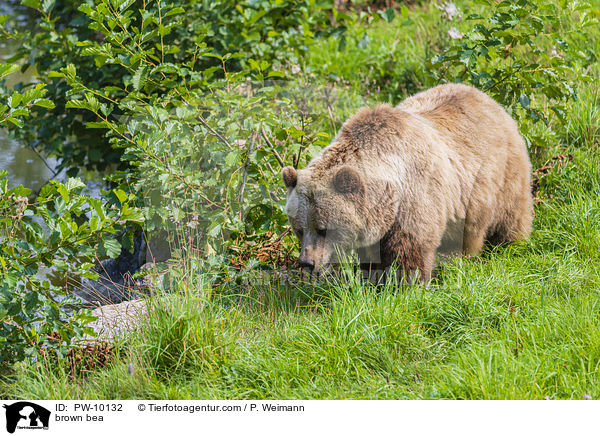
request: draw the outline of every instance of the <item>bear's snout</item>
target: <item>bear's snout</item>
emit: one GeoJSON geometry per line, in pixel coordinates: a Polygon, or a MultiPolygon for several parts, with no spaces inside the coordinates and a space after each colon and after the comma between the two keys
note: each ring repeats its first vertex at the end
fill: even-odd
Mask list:
{"type": "Polygon", "coordinates": [[[315,264],[314,260],[310,259],[306,257],[301,257],[298,259],[298,263],[301,268],[304,268],[309,269],[312,271],[314,268],[315,264]]]}

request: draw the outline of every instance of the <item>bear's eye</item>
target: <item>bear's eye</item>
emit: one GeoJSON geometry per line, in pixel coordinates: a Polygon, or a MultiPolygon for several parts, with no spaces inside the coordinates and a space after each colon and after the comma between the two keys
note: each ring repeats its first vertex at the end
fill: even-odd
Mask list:
{"type": "Polygon", "coordinates": [[[321,237],[325,237],[327,232],[327,229],[321,229],[317,228],[316,231],[317,235],[321,237]]]}

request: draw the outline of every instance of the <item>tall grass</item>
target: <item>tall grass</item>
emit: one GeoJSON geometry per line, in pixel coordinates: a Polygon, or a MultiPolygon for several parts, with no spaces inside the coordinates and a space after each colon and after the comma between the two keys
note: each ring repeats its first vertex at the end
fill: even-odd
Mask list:
{"type": "Polygon", "coordinates": [[[600,91],[596,83],[582,88],[578,100],[571,104],[571,110],[567,125],[567,143],[570,145],[585,144],[589,144],[596,147],[600,146],[600,91]]]}
{"type": "MultiPolygon", "coordinates": [[[[377,398],[382,399],[409,398],[524,399],[600,397],[600,196],[600,150],[598,146],[598,90],[591,82],[571,108],[563,140],[549,149],[549,154],[572,154],[573,159],[541,176],[540,186],[541,203],[536,206],[533,235],[525,242],[487,248],[481,256],[453,259],[438,266],[435,279],[428,285],[399,286],[391,278],[376,287],[346,267],[341,280],[308,284],[293,280],[285,272],[253,276],[251,270],[244,279],[214,285],[211,277],[202,274],[190,254],[170,276],[172,293],[148,296],[148,314],[141,321],[138,331],[116,341],[113,360],[102,369],[74,372],[63,362],[46,360],[17,367],[11,377],[0,382],[0,395],[13,398],[46,399],[144,398],[153,399],[377,398]]],[[[324,46],[306,61],[316,66],[316,58],[324,58],[319,75],[337,64],[340,77],[353,74],[352,67],[364,72],[368,53],[381,61],[392,44],[403,44],[406,59],[424,57],[424,39],[442,37],[433,30],[431,11],[417,10],[413,23],[381,23],[368,30],[371,41],[380,40],[381,45],[364,50],[350,40],[346,56],[324,46]],[[402,27],[407,26],[416,35],[412,45],[402,27]]],[[[589,37],[597,43],[597,33],[589,37]]]]}
{"type": "Polygon", "coordinates": [[[20,368],[15,374],[16,379],[4,386],[5,396],[28,398],[257,398],[415,398],[524,399],[600,397],[600,260],[597,247],[600,242],[600,153],[589,146],[558,172],[547,192],[554,196],[537,206],[534,233],[527,242],[487,248],[481,257],[453,259],[438,266],[436,279],[427,286],[398,286],[391,278],[377,287],[346,268],[342,279],[327,283],[302,284],[275,277],[262,284],[254,280],[235,286],[225,284],[216,288],[197,271],[194,287],[180,293],[150,297],[148,302],[149,314],[142,321],[138,332],[119,341],[112,363],[83,377],[74,378],[64,365],[42,362],[20,368]],[[131,363],[133,375],[126,370],[131,363]]]}

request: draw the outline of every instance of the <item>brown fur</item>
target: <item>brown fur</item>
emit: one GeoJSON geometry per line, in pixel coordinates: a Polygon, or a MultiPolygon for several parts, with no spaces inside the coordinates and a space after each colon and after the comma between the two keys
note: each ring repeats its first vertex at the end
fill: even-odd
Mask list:
{"type": "Polygon", "coordinates": [[[385,104],[372,109],[362,109],[345,123],[338,137],[302,170],[285,169],[284,173],[288,194],[287,212],[296,233],[303,235],[301,257],[314,263],[317,271],[335,259],[335,249],[357,249],[362,258],[367,252],[372,264],[386,266],[397,260],[408,274],[419,270],[422,281],[430,279],[436,253],[441,246],[467,254],[479,254],[486,239],[503,242],[527,237],[530,233],[533,210],[530,175],[531,167],[525,144],[519,133],[516,122],[492,99],[474,88],[457,84],[437,86],[407,99],[395,108],[385,104]],[[326,219],[321,218],[317,229],[314,210],[325,210],[326,219]]]}

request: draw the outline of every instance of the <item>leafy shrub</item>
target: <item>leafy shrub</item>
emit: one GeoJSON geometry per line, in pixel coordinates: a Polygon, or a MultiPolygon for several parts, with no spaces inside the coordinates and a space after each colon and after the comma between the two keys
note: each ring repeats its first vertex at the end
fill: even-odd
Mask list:
{"type": "MultiPolygon", "coordinates": [[[[143,217],[132,204],[133,197],[120,190],[114,190],[104,199],[92,198],[81,193],[85,185],[79,179],[70,178],[65,184],[55,181],[43,187],[34,202],[29,198],[32,190],[19,186],[10,188],[6,177],[8,172],[0,169],[0,344],[0,365],[34,356],[43,348],[56,351],[60,355],[86,332],[85,324],[91,320],[88,311],[72,313],[72,302],[68,297],[69,286],[75,283],[78,277],[97,278],[97,273],[89,271],[97,257],[116,257],[121,251],[121,247],[132,248],[132,237],[123,236],[124,226],[141,223],[143,217]],[[117,232],[121,233],[121,242],[116,240],[117,232]]],[[[10,123],[20,127],[33,108],[52,108],[54,103],[42,97],[46,91],[42,83],[22,93],[17,90],[0,96],[0,127],[10,123]]],[[[18,70],[13,65],[0,65],[0,77],[18,70]]]]}
{"type": "Polygon", "coordinates": [[[42,145],[45,152],[62,158],[62,167],[73,167],[66,174],[74,175],[79,167],[112,169],[109,181],[136,195],[145,212],[147,234],[165,230],[173,237],[184,235],[185,240],[175,245],[183,251],[192,244],[204,253],[223,253],[223,247],[245,235],[270,235],[287,220],[280,206],[285,196],[279,179],[282,165],[303,163],[329,141],[331,102],[305,94],[308,78],[300,86],[289,79],[300,57],[323,36],[341,34],[349,15],[335,13],[330,2],[296,1],[198,2],[181,1],[169,3],[97,0],[92,6],[67,0],[42,2],[33,0],[24,2],[40,15],[39,27],[30,31],[5,33],[26,41],[18,56],[35,67],[56,107],[37,114],[17,135],[38,148],[42,145]]]}
{"type": "Polygon", "coordinates": [[[101,76],[97,74],[97,68],[91,60],[81,57],[77,42],[96,38],[95,32],[87,27],[87,23],[83,22],[77,8],[80,2],[62,1],[57,2],[51,1],[43,2],[26,0],[22,2],[37,17],[37,25],[30,29],[20,29],[14,17],[0,16],[0,28],[3,38],[10,38],[19,41],[19,48],[16,54],[10,58],[10,62],[20,62],[22,71],[32,69],[36,71],[36,81],[29,83],[17,83],[15,90],[24,93],[44,82],[48,97],[54,106],[37,110],[34,117],[29,118],[26,124],[17,129],[11,127],[11,134],[45,155],[58,157],[61,162],[59,169],[67,168],[69,177],[77,175],[80,167],[103,170],[120,162],[120,153],[108,147],[103,137],[85,128],[86,122],[91,121],[90,115],[65,110],[66,103],[70,100],[69,89],[65,82],[48,77],[48,72],[74,62],[82,65],[81,72],[89,83],[106,84],[110,82],[113,72],[108,67],[101,76]],[[60,9],[60,14],[54,12],[60,9]]]}
{"type": "MultiPolygon", "coordinates": [[[[96,9],[83,4],[80,8],[100,39],[78,42],[82,56],[86,56],[102,69],[106,65],[115,70],[115,78],[108,87],[86,80],[74,63],[48,74],[52,79],[64,81],[71,99],[64,105],[68,109],[87,112],[87,129],[102,129],[114,149],[122,150],[124,159],[135,170],[115,173],[109,179],[138,196],[146,214],[146,231],[163,230],[191,234],[202,253],[223,253],[223,247],[241,235],[263,234],[281,227],[286,219],[281,207],[285,194],[280,181],[281,167],[288,164],[298,165],[307,160],[329,141],[327,110],[328,99],[306,92],[308,84],[290,81],[280,65],[231,53],[219,55],[200,37],[188,51],[186,59],[166,41],[177,28],[183,9],[173,6],[160,7],[165,20],[155,20],[152,8],[134,11],[125,2],[118,8],[108,2],[100,2],[96,9]],[[249,66],[246,70],[235,70],[241,58],[249,66]]],[[[190,244],[189,238],[177,247],[185,250],[190,244]]]]}
{"type": "MultiPolygon", "coordinates": [[[[148,86],[155,98],[162,98],[173,86],[146,83],[147,74],[160,74],[175,65],[185,68],[190,74],[187,79],[195,87],[199,87],[214,75],[223,77],[219,56],[229,56],[229,71],[239,71],[249,66],[252,59],[260,59],[264,70],[274,62],[279,66],[295,60],[313,45],[319,36],[334,32],[339,27],[331,26],[332,2],[316,2],[308,0],[266,0],[237,2],[226,0],[207,2],[180,0],[167,5],[160,1],[138,2],[131,0],[99,0],[89,4],[71,0],[26,0],[22,2],[39,17],[38,27],[18,31],[8,15],[0,17],[0,29],[5,37],[22,41],[21,47],[12,60],[23,60],[23,68],[34,67],[40,81],[47,84],[48,94],[56,106],[38,113],[24,128],[13,133],[45,154],[57,156],[61,160],[60,168],[69,168],[68,175],[75,176],[81,168],[104,170],[109,168],[126,169],[129,163],[122,159],[122,149],[111,147],[105,136],[89,129],[97,120],[92,113],[68,106],[75,93],[65,81],[51,74],[71,64],[75,66],[78,76],[87,87],[114,101],[124,99],[131,90],[139,91],[138,85],[148,86]],[[157,71],[149,71],[160,64],[165,64],[157,71]],[[214,53],[212,58],[205,53],[214,53]],[[121,68],[126,64],[130,69],[121,68]]],[[[34,83],[18,85],[23,89],[34,87],[34,83]]]]}
{"type": "MultiPolygon", "coordinates": [[[[87,310],[71,314],[69,308],[73,303],[72,299],[67,298],[69,286],[75,283],[78,277],[98,278],[96,273],[89,270],[99,256],[116,257],[121,251],[121,244],[116,240],[117,232],[126,225],[140,222],[140,213],[131,207],[131,198],[121,191],[113,191],[109,201],[91,198],[81,193],[84,184],[79,179],[69,179],[65,184],[55,181],[43,187],[35,202],[29,200],[30,190],[21,186],[9,188],[5,170],[0,172],[0,322],[0,362],[9,362],[33,356],[43,347],[57,352],[62,355],[71,344],[89,330],[84,327],[91,319],[87,310]],[[52,277],[46,275],[51,268],[52,277]]],[[[129,238],[122,238],[126,247],[129,238]]]]}
{"type": "MultiPolygon", "coordinates": [[[[575,45],[570,43],[561,28],[560,11],[557,5],[549,2],[520,0],[516,2],[485,0],[477,1],[487,7],[480,13],[467,16],[468,29],[462,34],[457,31],[456,42],[442,53],[431,58],[427,65],[436,81],[467,82],[483,90],[506,107],[519,122],[525,138],[531,148],[537,147],[544,148],[557,139],[554,130],[534,128],[534,124],[542,122],[549,126],[553,113],[561,124],[565,121],[565,107],[567,99],[575,99],[577,95],[573,82],[587,79],[580,69],[583,56],[575,45]]],[[[598,22],[586,13],[588,4],[576,2],[573,7],[575,12],[580,11],[580,28],[567,36],[576,41],[581,38],[585,28],[598,22]]]]}

